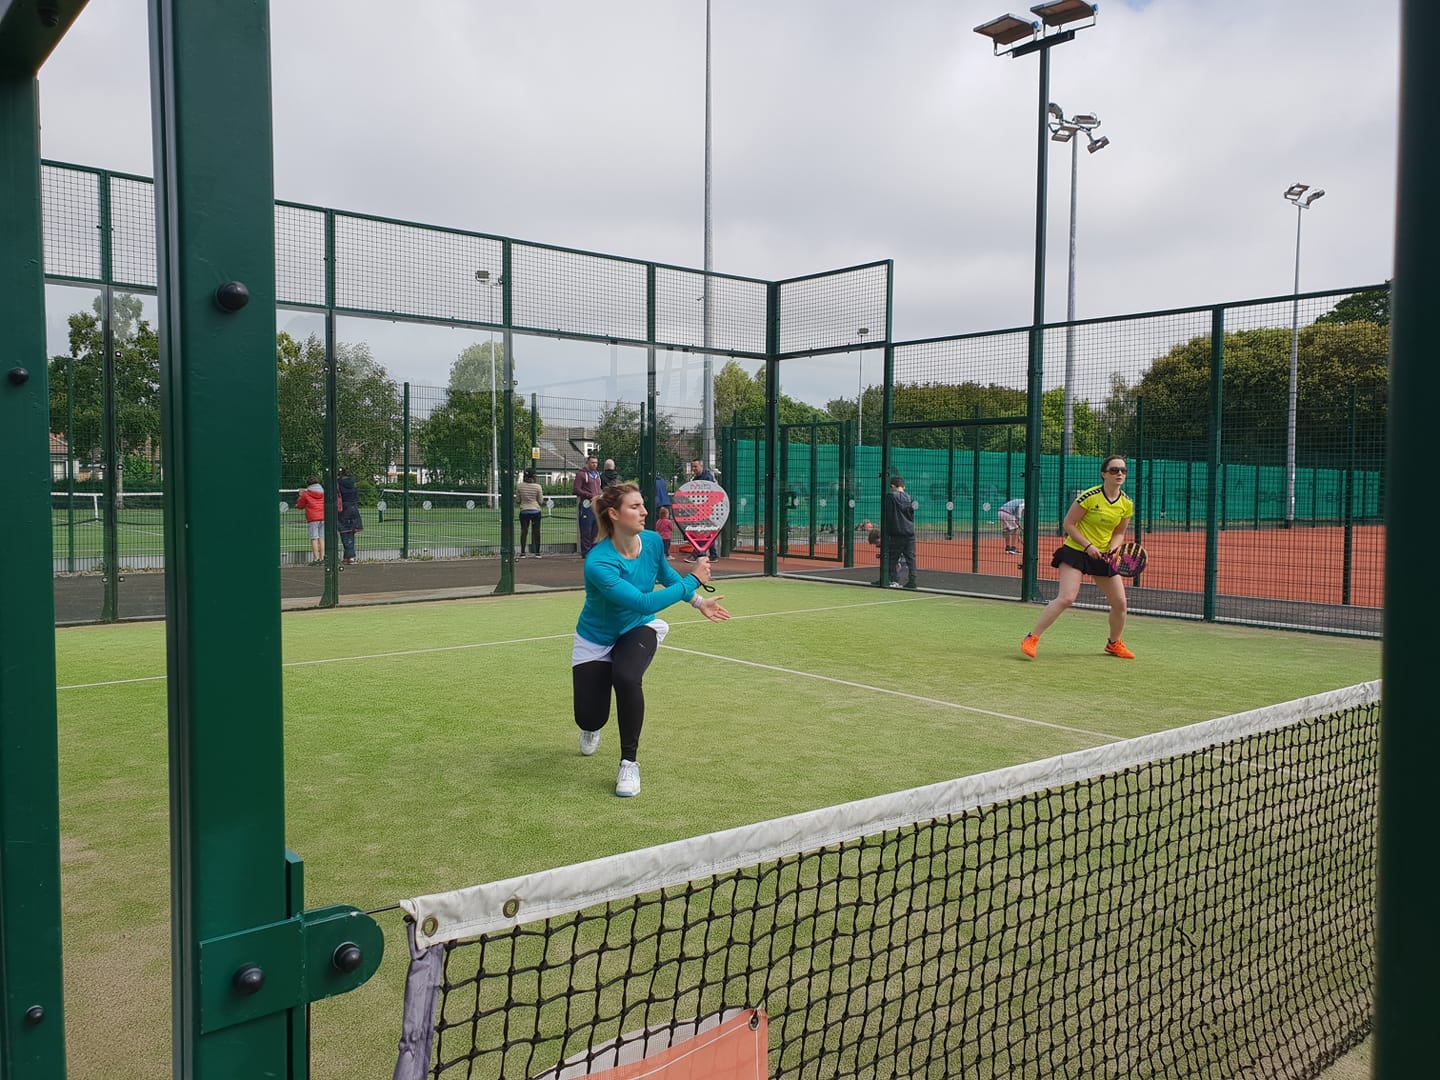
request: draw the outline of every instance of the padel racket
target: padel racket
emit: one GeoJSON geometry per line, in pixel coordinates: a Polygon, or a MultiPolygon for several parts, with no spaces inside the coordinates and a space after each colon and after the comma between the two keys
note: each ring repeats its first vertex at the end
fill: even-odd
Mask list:
{"type": "Polygon", "coordinates": [[[1108,557],[1116,575],[1126,578],[1135,578],[1146,568],[1147,558],[1145,550],[1138,542],[1131,541],[1123,544],[1108,557]]]}
{"type": "MultiPolygon", "coordinates": [[[[707,557],[730,514],[730,500],[723,488],[715,481],[693,480],[683,484],[672,493],[671,516],[698,556],[707,557]]],[[[706,582],[703,587],[712,593],[714,588],[706,582]]]]}

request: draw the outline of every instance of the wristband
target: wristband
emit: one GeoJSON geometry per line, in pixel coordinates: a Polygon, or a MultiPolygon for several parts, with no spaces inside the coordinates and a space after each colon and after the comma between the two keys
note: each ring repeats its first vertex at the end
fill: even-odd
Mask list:
{"type": "Polygon", "coordinates": [[[704,598],[697,594],[692,597],[689,605],[696,609],[700,609],[704,598]]]}

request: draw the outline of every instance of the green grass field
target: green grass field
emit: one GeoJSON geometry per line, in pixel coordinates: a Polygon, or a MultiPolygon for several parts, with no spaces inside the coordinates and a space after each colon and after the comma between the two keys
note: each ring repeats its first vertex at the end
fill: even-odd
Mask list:
{"type": "MultiPolygon", "coordinates": [[[[570,710],[569,652],[580,597],[574,593],[292,613],[284,616],[288,845],[305,860],[306,906],[345,902],[372,909],[409,896],[466,885],[1012,764],[1226,714],[1379,677],[1380,643],[1154,619],[1133,618],[1125,636],[1140,658],[1128,663],[1103,657],[1104,615],[1073,610],[1046,635],[1038,662],[1022,658],[1017,644],[1037,613],[1033,606],[924,594],[892,594],[804,582],[751,579],[724,584],[732,622],[712,625],[685,607],[669,609],[673,630],[648,677],[642,796],[624,801],[612,796],[618,747],[612,724],[595,758],[579,758],[570,710]]],[[[82,627],[58,632],[67,1023],[71,1075],[103,1078],[166,1074],[169,1068],[169,912],[164,627],[156,623],[82,627]]],[[[387,955],[378,975],[357,992],[315,1007],[312,1075],[317,1079],[388,1076],[398,1035],[405,952],[399,916],[386,912],[387,955]]]]}

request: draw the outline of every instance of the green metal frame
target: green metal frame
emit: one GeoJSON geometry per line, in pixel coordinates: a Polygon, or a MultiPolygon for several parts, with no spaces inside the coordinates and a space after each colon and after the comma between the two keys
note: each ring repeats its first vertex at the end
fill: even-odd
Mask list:
{"type": "Polygon", "coordinates": [[[0,575],[0,1010],[0,1080],[54,1080],[65,1076],[60,900],[59,810],[52,546],[49,518],[49,402],[44,319],[37,84],[32,74],[0,73],[0,253],[0,320],[6,328],[0,371],[0,494],[10,521],[5,573],[0,575]]]}
{"type": "Polygon", "coordinates": [[[254,358],[272,356],[275,337],[275,265],[267,7],[151,0],[151,48],[156,167],[158,283],[163,446],[167,465],[165,543],[171,810],[173,1023],[174,1073],[195,1080],[309,1074],[302,1012],[309,1001],[359,985],[380,962],[384,942],[372,919],[349,907],[303,913],[300,865],[284,846],[283,722],[278,539],[270,524],[279,469],[276,383],[268,361],[257,372],[254,358]],[[225,500],[215,500],[208,460],[239,461],[225,500]]]}
{"type": "Polygon", "coordinates": [[[1440,1005],[1440,935],[1435,932],[1435,891],[1431,877],[1435,817],[1434,762],[1440,758],[1440,739],[1428,662],[1436,636],[1433,598],[1414,576],[1432,564],[1436,521],[1433,503],[1434,404],[1440,397],[1440,369],[1435,365],[1431,306],[1440,278],[1433,251],[1440,234],[1440,204],[1433,197],[1440,175],[1440,117],[1432,104],[1433,43],[1440,38],[1440,8],[1423,0],[1402,0],[1398,193],[1389,419],[1385,634],[1392,646],[1383,656],[1384,713],[1381,742],[1376,1030],[1373,1059],[1375,1080],[1401,1080],[1434,1071],[1433,1022],[1440,1005]]]}

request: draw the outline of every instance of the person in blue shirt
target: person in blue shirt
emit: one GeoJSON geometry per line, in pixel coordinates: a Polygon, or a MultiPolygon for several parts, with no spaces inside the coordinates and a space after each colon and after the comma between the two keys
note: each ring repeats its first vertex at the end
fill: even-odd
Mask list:
{"type": "Polygon", "coordinates": [[[659,534],[645,529],[647,510],[637,486],[624,482],[607,488],[593,501],[601,539],[591,548],[584,565],[585,602],[576,625],[572,654],[574,717],[580,730],[579,747],[581,755],[592,756],[599,747],[601,730],[609,720],[611,694],[615,699],[620,738],[620,761],[615,794],[622,797],[638,795],[640,788],[638,747],[644,716],[643,677],[670,627],[656,614],[675,603],[688,602],[710,621],[727,621],[731,616],[721,603],[723,596],[706,596],[696,591],[710,579],[710,563],[704,559],[683,577],[667,563],[659,534]]]}

